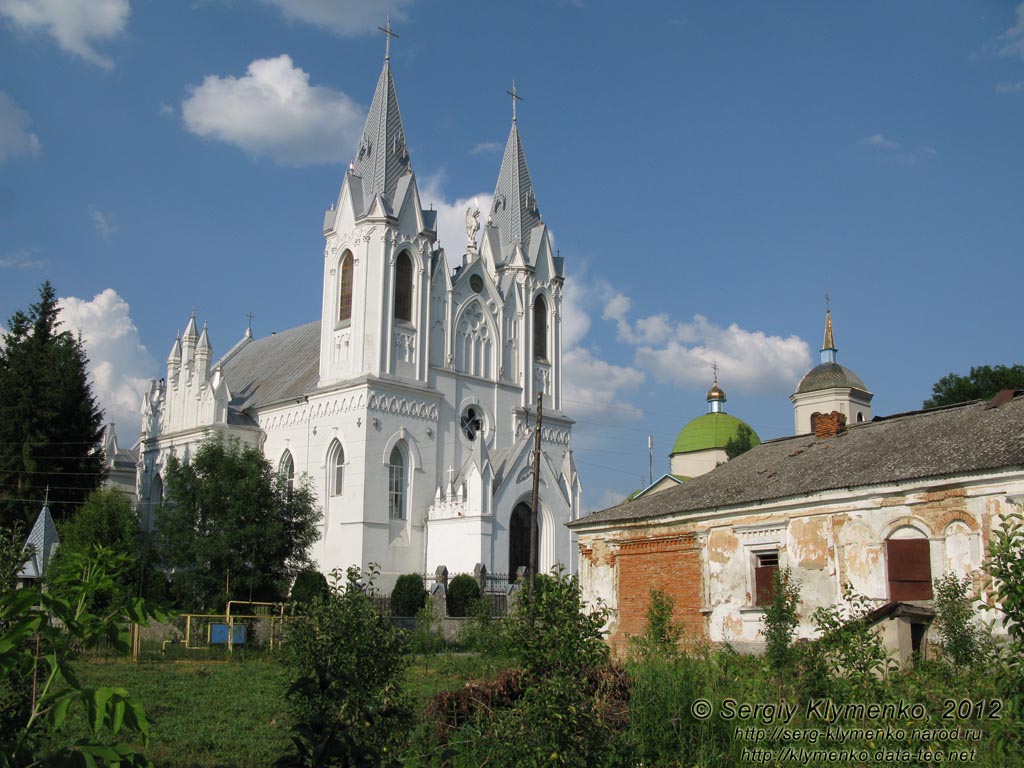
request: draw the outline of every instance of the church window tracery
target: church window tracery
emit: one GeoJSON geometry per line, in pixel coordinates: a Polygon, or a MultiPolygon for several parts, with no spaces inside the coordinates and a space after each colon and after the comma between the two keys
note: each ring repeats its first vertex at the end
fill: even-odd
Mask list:
{"type": "Polygon", "coordinates": [[[394,316],[396,320],[408,322],[412,322],[413,267],[411,259],[407,252],[401,252],[397,258],[395,270],[394,305],[394,316]]]}
{"type": "Polygon", "coordinates": [[[473,375],[488,378],[493,378],[493,341],[490,327],[480,302],[474,301],[462,314],[456,329],[455,348],[455,370],[473,375]]]}
{"type": "Polygon", "coordinates": [[[342,256],[340,275],[341,274],[339,298],[339,322],[343,322],[350,321],[352,312],[353,278],[353,258],[351,253],[347,251],[342,256]]]}
{"type": "Polygon", "coordinates": [[[405,457],[400,443],[393,448],[390,456],[388,468],[389,480],[388,498],[389,518],[393,520],[405,520],[405,457]]]}
{"type": "Polygon", "coordinates": [[[534,359],[541,361],[546,361],[548,357],[547,350],[547,339],[548,335],[547,322],[547,312],[546,303],[542,296],[538,296],[535,301],[533,312],[533,327],[534,359]]]}
{"type": "Polygon", "coordinates": [[[463,433],[467,440],[474,441],[483,428],[483,418],[479,409],[475,406],[469,406],[464,412],[461,418],[460,426],[463,433]]]}

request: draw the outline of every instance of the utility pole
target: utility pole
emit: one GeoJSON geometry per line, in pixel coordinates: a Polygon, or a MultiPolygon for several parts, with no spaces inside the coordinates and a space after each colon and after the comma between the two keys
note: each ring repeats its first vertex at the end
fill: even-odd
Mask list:
{"type": "Polygon", "coordinates": [[[538,515],[539,477],[541,442],[542,415],[543,405],[543,392],[538,392],[535,434],[535,445],[533,453],[533,480],[530,527],[530,588],[532,593],[535,582],[535,575],[539,567],[538,538],[538,515]]]}

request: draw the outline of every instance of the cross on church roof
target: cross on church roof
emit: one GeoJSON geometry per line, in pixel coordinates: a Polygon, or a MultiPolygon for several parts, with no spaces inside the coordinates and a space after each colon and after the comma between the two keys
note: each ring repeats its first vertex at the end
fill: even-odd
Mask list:
{"type": "Polygon", "coordinates": [[[505,92],[512,97],[513,117],[513,122],[516,122],[517,118],[516,109],[516,102],[524,99],[518,94],[518,93],[515,81],[513,80],[512,90],[505,92]]]}
{"type": "Polygon", "coordinates": [[[389,15],[386,15],[386,27],[378,27],[378,30],[382,31],[386,36],[386,45],[385,60],[386,62],[390,60],[390,40],[393,36],[397,39],[398,35],[392,32],[389,15]]]}
{"type": "Polygon", "coordinates": [[[713,370],[714,382],[716,385],[717,383],[717,374],[718,368],[717,361],[714,361],[711,366],[713,370]]]}
{"type": "Polygon", "coordinates": [[[825,296],[827,312],[828,310],[830,313],[830,297],[829,292],[826,291],[825,296]]]}

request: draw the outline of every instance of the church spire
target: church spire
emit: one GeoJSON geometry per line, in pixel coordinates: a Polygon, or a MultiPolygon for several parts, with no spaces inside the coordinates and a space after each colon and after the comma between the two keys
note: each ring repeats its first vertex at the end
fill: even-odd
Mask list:
{"type": "Polygon", "coordinates": [[[828,296],[826,295],[827,308],[826,313],[826,320],[823,344],[820,352],[821,356],[821,363],[837,363],[837,351],[834,340],[830,309],[828,296]]]}
{"type": "Polygon", "coordinates": [[[390,201],[395,191],[399,178],[410,169],[409,155],[395,88],[390,68],[390,39],[398,36],[391,31],[389,19],[386,28],[380,28],[385,34],[387,40],[384,65],[379,79],[352,167],[352,172],[362,178],[365,209],[378,193],[390,201]]]}
{"type": "Polygon", "coordinates": [[[524,252],[527,248],[531,230],[542,220],[518,131],[516,111],[516,102],[522,100],[513,82],[513,90],[508,92],[513,98],[513,122],[505,150],[492,203],[490,221],[500,229],[502,244],[520,244],[524,252]]]}
{"type": "Polygon", "coordinates": [[[713,384],[707,393],[706,398],[708,405],[708,413],[724,413],[724,404],[726,401],[726,393],[720,388],[717,377],[717,363],[713,363],[714,379],[713,384]]]}

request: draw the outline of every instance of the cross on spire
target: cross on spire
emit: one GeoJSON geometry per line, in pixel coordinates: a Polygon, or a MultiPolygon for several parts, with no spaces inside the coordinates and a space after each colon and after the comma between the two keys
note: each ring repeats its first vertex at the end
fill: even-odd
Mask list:
{"type": "Polygon", "coordinates": [[[713,372],[714,382],[717,386],[717,374],[718,368],[717,361],[713,361],[712,366],[713,372]]]}
{"type": "Polygon", "coordinates": [[[516,122],[517,118],[516,107],[516,102],[524,99],[520,96],[519,96],[515,81],[513,80],[512,90],[505,92],[512,97],[513,117],[513,122],[516,122]]]}
{"type": "Polygon", "coordinates": [[[399,36],[391,31],[391,27],[389,14],[386,14],[386,27],[378,27],[378,29],[386,35],[386,45],[385,60],[387,63],[390,59],[390,39],[393,37],[398,38],[399,36]]]}
{"type": "Polygon", "coordinates": [[[830,312],[830,296],[829,292],[826,291],[825,295],[826,305],[827,312],[830,312]]]}

